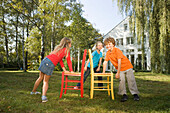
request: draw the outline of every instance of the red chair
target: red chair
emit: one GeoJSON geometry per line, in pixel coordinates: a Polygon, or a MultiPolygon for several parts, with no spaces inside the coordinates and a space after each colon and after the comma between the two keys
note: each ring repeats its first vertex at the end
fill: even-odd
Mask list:
{"type": "Polygon", "coordinates": [[[84,51],[82,63],[81,69],[81,73],[75,73],[67,72],[69,73],[62,72],[62,76],[61,87],[60,97],[61,99],[63,92],[63,88],[65,90],[64,94],[66,94],[67,90],[80,90],[81,92],[81,98],[83,98],[83,86],[84,72],[84,68],[86,57],[87,50],[85,49],[84,51]],[[80,89],[74,89],[75,86],[68,86],[69,81],[70,82],[79,83],[81,83],[80,89]],[[81,80],[71,80],[67,78],[70,76],[82,77],[79,79],[81,80]],[[64,88],[64,84],[65,82],[65,86],[64,88]]]}

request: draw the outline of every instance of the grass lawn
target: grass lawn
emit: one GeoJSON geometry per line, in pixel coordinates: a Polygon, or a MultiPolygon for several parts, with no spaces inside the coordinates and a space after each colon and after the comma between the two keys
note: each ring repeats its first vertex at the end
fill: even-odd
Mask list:
{"type": "MultiPolygon", "coordinates": [[[[111,97],[107,96],[107,92],[97,91],[94,92],[94,99],[89,99],[90,87],[90,76],[84,85],[84,98],[80,98],[80,92],[78,91],[68,90],[66,94],[60,99],[59,97],[61,84],[61,72],[54,72],[50,79],[48,93],[47,91],[48,103],[41,103],[41,95],[30,95],[30,92],[32,89],[35,81],[38,77],[38,71],[29,72],[13,71],[2,71],[1,69],[0,74],[0,112],[25,113],[37,113],[41,112],[50,113],[60,113],[67,112],[72,113],[81,112],[86,113],[112,112],[110,113],[119,112],[140,112],[144,113],[149,112],[160,112],[165,113],[170,112],[170,75],[160,74],[153,74],[149,72],[139,72],[135,73],[136,80],[138,88],[140,92],[140,102],[133,101],[133,96],[128,92],[129,99],[125,103],[120,102],[121,96],[117,95],[118,89],[118,84],[119,84],[118,80],[114,79],[114,84],[115,100],[111,100],[111,97]]],[[[41,83],[37,91],[41,91],[42,84],[41,83]]]]}

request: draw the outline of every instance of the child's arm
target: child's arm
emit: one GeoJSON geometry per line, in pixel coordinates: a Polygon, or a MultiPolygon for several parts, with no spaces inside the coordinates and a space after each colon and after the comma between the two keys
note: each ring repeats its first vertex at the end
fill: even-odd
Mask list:
{"type": "Polygon", "coordinates": [[[96,71],[100,71],[101,61],[102,63],[102,58],[100,58],[98,67],[96,71]]]}
{"type": "Polygon", "coordinates": [[[59,62],[64,72],[70,72],[65,69],[63,61],[62,60],[59,62]]]}
{"type": "Polygon", "coordinates": [[[62,67],[63,71],[66,72],[70,72],[66,70],[65,67],[62,67]]]}
{"type": "Polygon", "coordinates": [[[117,79],[120,78],[120,74],[121,64],[121,59],[118,59],[118,68],[117,72],[115,76],[117,79]]]}
{"type": "Polygon", "coordinates": [[[108,61],[104,61],[103,64],[103,72],[104,74],[106,69],[107,63],[108,61]]]}

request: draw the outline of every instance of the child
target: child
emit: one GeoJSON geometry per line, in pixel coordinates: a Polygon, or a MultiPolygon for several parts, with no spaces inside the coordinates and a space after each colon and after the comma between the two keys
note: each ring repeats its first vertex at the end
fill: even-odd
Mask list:
{"type": "Polygon", "coordinates": [[[129,89],[132,95],[134,95],[134,99],[135,101],[139,101],[139,97],[138,95],[139,91],[138,91],[135,79],[133,72],[133,67],[131,63],[126,56],[124,56],[121,50],[115,47],[115,42],[114,38],[108,37],[110,38],[107,38],[104,42],[105,45],[108,50],[106,54],[105,60],[103,64],[103,73],[105,73],[107,63],[110,59],[111,62],[115,67],[117,69],[116,78],[120,78],[119,89],[119,94],[123,96],[121,100],[121,102],[127,101],[128,97],[126,94],[126,90],[125,77],[126,76],[128,84],[129,89]]]}
{"type": "MultiPolygon", "coordinates": [[[[93,64],[94,72],[97,73],[101,73],[100,68],[102,60],[102,52],[99,51],[103,48],[103,45],[99,40],[96,44],[96,48],[97,48],[92,54],[93,64]]],[[[90,73],[90,67],[89,58],[84,68],[85,73],[84,74],[84,81],[82,82],[85,82],[87,78],[90,73]]],[[[74,86],[74,89],[78,89],[79,88],[81,84],[79,82],[75,88],[74,86]]],[[[103,83],[98,83],[98,86],[101,87],[103,86],[103,83]]],[[[98,77],[98,80],[102,80],[102,77],[98,77]]]]}
{"type": "Polygon", "coordinates": [[[46,95],[46,93],[48,89],[48,83],[51,76],[55,67],[57,64],[59,62],[63,70],[63,71],[68,72],[65,68],[62,60],[63,57],[66,56],[67,61],[69,69],[72,73],[73,69],[72,68],[72,63],[70,59],[70,53],[71,41],[70,39],[65,37],[61,40],[59,45],[55,47],[55,49],[49,54],[51,55],[46,56],[42,61],[39,68],[40,72],[39,77],[36,81],[34,85],[34,87],[31,93],[32,94],[41,94],[40,92],[36,92],[36,90],[43,79],[42,99],[42,102],[46,102],[48,101],[46,95]]]}

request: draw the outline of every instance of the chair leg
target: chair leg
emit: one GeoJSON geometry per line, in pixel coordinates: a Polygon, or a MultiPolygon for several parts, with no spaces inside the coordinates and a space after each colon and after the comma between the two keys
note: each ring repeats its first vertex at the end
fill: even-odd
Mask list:
{"type": "Polygon", "coordinates": [[[62,75],[61,86],[60,98],[62,98],[63,91],[64,81],[64,72],[62,72],[62,75]]]}
{"type": "Polygon", "coordinates": [[[83,94],[84,90],[83,92],[83,86],[81,86],[81,98],[83,98],[83,94]]]}
{"type": "Polygon", "coordinates": [[[112,73],[111,80],[111,92],[112,100],[114,100],[114,96],[113,85],[113,75],[112,73]]]}
{"type": "Polygon", "coordinates": [[[68,81],[67,83],[68,77],[66,74],[65,86],[65,90],[64,94],[66,94],[67,90],[67,85],[68,81]]]}
{"type": "Polygon", "coordinates": [[[83,80],[81,80],[81,98],[83,98],[83,92],[84,94],[83,85],[83,80]]]}
{"type": "Polygon", "coordinates": [[[93,99],[94,87],[94,78],[95,77],[91,76],[91,90],[90,95],[90,99],[93,99]]]}
{"type": "MultiPolygon", "coordinates": [[[[109,84],[111,83],[107,83],[108,94],[110,97],[110,91],[109,84]]],[[[109,76],[107,76],[107,82],[109,82],[109,76]]]]}

